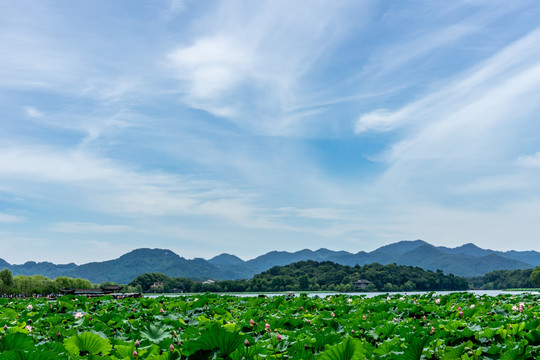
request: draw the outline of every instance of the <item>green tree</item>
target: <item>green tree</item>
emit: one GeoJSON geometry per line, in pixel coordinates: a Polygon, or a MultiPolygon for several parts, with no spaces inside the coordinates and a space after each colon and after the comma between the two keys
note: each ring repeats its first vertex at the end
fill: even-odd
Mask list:
{"type": "Polygon", "coordinates": [[[532,272],[530,276],[530,282],[536,286],[536,287],[540,287],[540,266],[537,266],[532,272]]]}
{"type": "Polygon", "coordinates": [[[299,279],[299,286],[300,290],[301,290],[305,291],[309,289],[309,283],[308,276],[306,275],[301,275],[299,279]]]}
{"type": "Polygon", "coordinates": [[[14,281],[12,272],[8,269],[2,269],[4,270],[0,271],[0,279],[3,283],[3,285],[7,287],[11,287],[14,285],[14,281]]]}

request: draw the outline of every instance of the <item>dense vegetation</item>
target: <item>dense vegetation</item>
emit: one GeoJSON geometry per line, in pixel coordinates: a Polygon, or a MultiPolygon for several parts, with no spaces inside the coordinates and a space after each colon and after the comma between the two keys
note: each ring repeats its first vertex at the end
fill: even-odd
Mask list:
{"type": "Polygon", "coordinates": [[[470,279],[471,286],[474,288],[480,288],[488,290],[513,289],[519,289],[540,287],[540,266],[535,269],[519,270],[499,270],[488,273],[481,277],[477,277],[470,279]]]}
{"type": "MultiPolygon", "coordinates": [[[[10,270],[6,269],[0,271],[0,295],[9,295],[13,294],[24,295],[29,295],[40,294],[44,295],[51,294],[58,294],[61,289],[71,288],[74,289],[87,289],[98,288],[104,285],[109,285],[112,283],[93,284],[88,280],[77,278],[75,279],[63,276],[53,279],[40,275],[25,276],[21,275],[13,276],[10,270]]],[[[143,291],[139,288],[126,288],[125,291],[143,291]]]]}
{"type": "Polygon", "coordinates": [[[369,291],[423,291],[446,290],[468,290],[468,284],[466,280],[452,275],[446,275],[441,271],[427,271],[417,267],[395,265],[397,264],[382,265],[377,263],[361,266],[357,265],[353,267],[340,265],[332,262],[324,262],[304,261],[281,267],[274,267],[269,270],[254,276],[250,281],[253,289],[268,287],[272,290],[322,290],[355,291],[354,284],[356,280],[364,279],[371,282],[367,289],[369,291]]]}
{"type": "Polygon", "coordinates": [[[425,291],[448,290],[464,290],[469,288],[466,280],[452,275],[445,275],[441,271],[433,272],[410,266],[386,265],[375,264],[351,267],[329,262],[303,261],[280,267],[276,266],[248,280],[220,281],[205,284],[200,282],[195,282],[185,278],[173,278],[159,273],[148,273],[139,276],[131,282],[129,286],[140,286],[144,291],[157,292],[240,292],[244,291],[257,292],[280,291],[336,291],[349,292],[358,290],[354,285],[355,281],[363,279],[371,282],[365,290],[370,291],[425,291]]]}
{"type": "Polygon", "coordinates": [[[368,299],[358,296],[339,295],[322,298],[305,296],[239,297],[207,294],[187,297],[149,298],[114,300],[110,297],[88,299],[84,297],[63,297],[54,302],[46,299],[0,299],[0,360],[11,359],[39,360],[96,358],[165,360],[170,359],[320,359],[324,360],[351,359],[534,359],[540,356],[540,328],[538,296],[529,294],[480,297],[470,293],[454,293],[443,297],[427,293],[421,296],[380,296],[368,299]]]}

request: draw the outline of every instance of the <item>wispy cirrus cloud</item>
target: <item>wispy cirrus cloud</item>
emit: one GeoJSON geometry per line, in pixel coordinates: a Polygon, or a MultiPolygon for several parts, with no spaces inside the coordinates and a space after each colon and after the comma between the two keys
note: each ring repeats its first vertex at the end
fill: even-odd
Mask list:
{"type": "Polygon", "coordinates": [[[183,100],[189,105],[228,119],[253,131],[272,134],[285,134],[290,131],[292,110],[296,107],[296,99],[302,96],[302,79],[319,59],[341,39],[345,27],[350,26],[342,17],[353,5],[345,3],[330,5],[325,2],[283,2],[264,1],[255,3],[240,3],[227,2],[198,21],[193,42],[180,45],[167,54],[168,65],[174,77],[180,80],[183,85],[183,100]]]}
{"type": "MultiPolygon", "coordinates": [[[[522,92],[527,92],[536,85],[537,78],[527,79],[527,71],[534,75],[539,53],[538,46],[540,39],[540,30],[537,29],[506,47],[498,53],[456,79],[450,79],[442,84],[442,88],[434,91],[396,110],[381,109],[361,115],[356,122],[355,128],[356,134],[371,130],[376,131],[388,131],[405,126],[437,122],[442,118],[449,118],[448,114],[464,109],[474,101],[495,94],[498,89],[506,88],[510,94],[522,92]],[[508,85],[513,86],[507,89],[508,85]]],[[[488,117],[481,117],[468,124],[474,125],[492,120],[488,117]]],[[[493,108],[501,106],[497,101],[493,101],[493,108]]],[[[530,103],[530,99],[521,99],[525,103],[530,103]]],[[[509,99],[505,104],[512,104],[509,99]]]]}
{"type": "Polygon", "coordinates": [[[93,223],[85,222],[60,222],[52,224],[49,228],[49,230],[54,232],[71,233],[93,233],[112,234],[128,232],[133,230],[132,226],[120,225],[110,225],[93,223]]]}

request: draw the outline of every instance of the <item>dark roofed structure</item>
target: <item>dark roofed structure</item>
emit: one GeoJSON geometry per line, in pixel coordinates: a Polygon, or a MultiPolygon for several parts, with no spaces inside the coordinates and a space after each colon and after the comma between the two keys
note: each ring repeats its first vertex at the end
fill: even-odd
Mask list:
{"type": "Polygon", "coordinates": [[[358,289],[364,290],[365,289],[372,283],[368,280],[364,279],[361,279],[354,282],[354,286],[358,289]]]}
{"type": "Polygon", "coordinates": [[[118,293],[122,290],[123,286],[119,285],[107,285],[100,288],[92,289],[63,289],[59,291],[64,295],[71,295],[92,297],[96,297],[101,296],[110,295],[116,298],[131,297],[139,297],[143,296],[139,293],[118,293]]]}

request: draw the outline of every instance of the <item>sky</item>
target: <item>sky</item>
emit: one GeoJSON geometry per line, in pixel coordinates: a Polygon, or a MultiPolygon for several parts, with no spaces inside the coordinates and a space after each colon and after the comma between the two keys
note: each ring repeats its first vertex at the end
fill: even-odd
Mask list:
{"type": "Polygon", "coordinates": [[[273,250],[290,251],[324,248],[354,252],[369,251],[396,241],[422,239],[432,244],[453,247],[468,243],[496,250],[540,250],[540,1],[438,0],[377,1],[363,0],[251,0],[43,1],[7,0],[0,2],[0,258],[12,263],[40,261],[85,263],[116,258],[136,248],[165,248],[187,258],[207,258],[227,252],[247,260],[273,250]]]}

